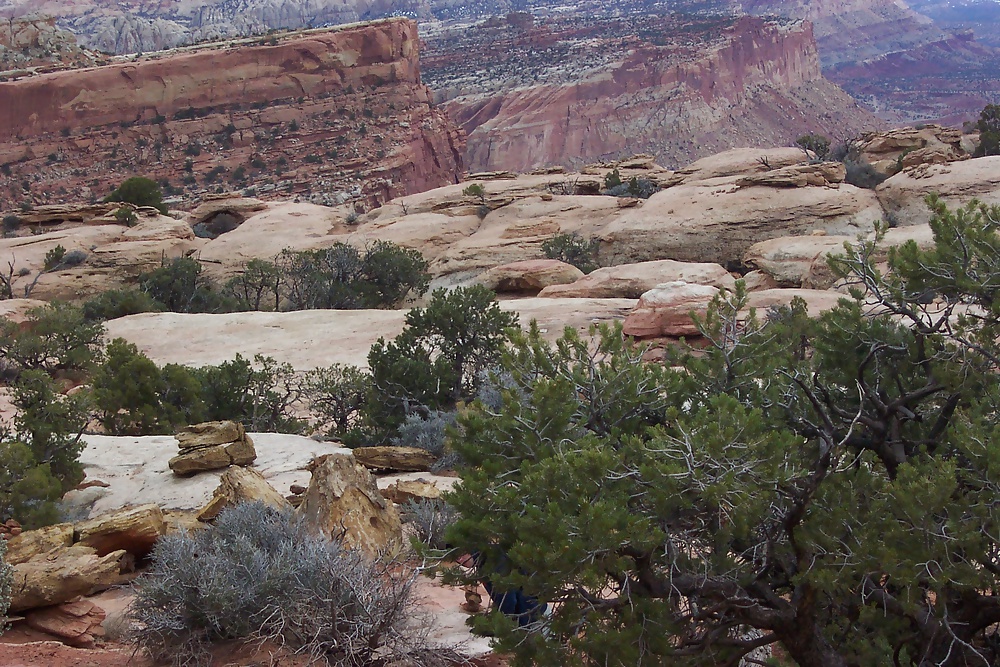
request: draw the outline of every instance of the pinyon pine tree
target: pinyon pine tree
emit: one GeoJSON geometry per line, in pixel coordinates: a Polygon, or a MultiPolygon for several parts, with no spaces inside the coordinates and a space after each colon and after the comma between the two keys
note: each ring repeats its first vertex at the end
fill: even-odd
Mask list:
{"type": "Polygon", "coordinates": [[[552,613],[524,627],[496,615],[482,619],[517,665],[735,665],[758,646],[780,645],[790,661],[803,667],[1000,665],[1000,359],[1000,208],[972,204],[954,213],[932,198],[934,247],[924,251],[911,242],[889,253],[886,272],[877,269],[876,241],[855,243],[833,264],[855,290],[834,309],[811,318],[802,302],[749,316],[743,287],[717,298],[700,327],[709,346],[697,354],[678,353],[665,365],[641,363],[641,351],[624,340],[620,329],[601,329],[595,342],[568,331],[554,346],[545,342],[537,328],[514,336],[502,364],[501,403],[476,403],[462,414],[452,444],[469,465],[448,501],[461,515],[447,539],[457,549],[507,555],[504,563],[485,562],[480,569],[501,590],[517,588],[552,604],[552,613]]]}

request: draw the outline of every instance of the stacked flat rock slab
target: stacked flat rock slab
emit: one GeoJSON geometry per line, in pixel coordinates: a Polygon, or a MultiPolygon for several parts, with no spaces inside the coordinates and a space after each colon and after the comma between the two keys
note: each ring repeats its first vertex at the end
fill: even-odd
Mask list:
{"type": "Polygon", "coordinates": [[[252,441],[240,423],[232,421],[217,421],[188,426],[176,435],[181,451],[167,463],[176,475],[187,476],[200,472],[219,469],[234,465],[246,466],[251,464],[257,457],[252,441]]]}
{"type": "Polygon", "coordinates": [[[77,544],[69,547],[56,549],[51,552],[37,555],[26,562],[13,566],[13,595],[10,607],[10,613],[67,602],[81,595],[87,595],[119,584],[126,552],[121,549],[100,557],[93,548],[77,544]]]}
{"type": "Polygon", "coordinates": [[[428,471],[438,458],[426,449],[413,447],[393,446],[375,446],[373,447],[359,447],[352,450],[357,462],[369,469],[380,470],[391,470],[405,472],[417,472],[428,471]]]}
{"type": "Polygon", "coordinates": [[[54,606],[46,607],[31,611],[26,614],[27,625],[33,629],[53,635],[67,645],[82,648],[93,648],[97,639],[104,637],[105,633],[102,624],[106,617],[105,611],[88,600],[80,599],[54,606]]]}

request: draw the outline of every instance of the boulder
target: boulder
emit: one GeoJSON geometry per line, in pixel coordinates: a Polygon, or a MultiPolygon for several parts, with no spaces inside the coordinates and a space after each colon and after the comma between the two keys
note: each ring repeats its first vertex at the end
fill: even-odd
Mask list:
{"type": "Polygon", "coordinates": [[[550,259],[534,259],[501,265],[493,268],[480,275],[477,282],[498,293],[508,292],[537,294],[541,290],[550,286],[561,285],[572,283],[584,277],[583,272],[576,267],[558,260],[550,259]]]}
{"type": "Polygon", "coordinates": [[[176,435],[181,452],[167,463],[176,475],[187,476],[199,472],[219,469],[234,465],[244,466],[252,464],[257,457],[252,440],[244,431],[242,424],[231,421],[220,421],[200,424],[187,427],[176,435]]]}
{"type": "Polygon", "coordinates": [[[539,293],[539,297],[636,298],[659,284],[675,281],[683,281],[693,284],[711,285],[718,288],[733,289],[736,280],[720,264],[681,262],[671,260],[660,260],[600,268],[570,284],[547,287],[539,293]]]}
{"type": "Polygon", "coordinates": [[[241,423],[227,420],[223,421],[208,422],[187,426],[175,435],[181,449],[191,449],[231,443],[242,439],[245,435],[245,431],[241,423]]]}
{"type": "Polygon", "coordinates": [[[352,450],[357,462],[369,469],[403,471],[426,471],[436,462],[437,457],[425,449],[413,447],[387,446],[378,446],[374,447],[359,447],[352,450]]]}
{"type": "Polygon", "coordinates": [[[266,210],[268,205],[264,201],[232,194],[224,194],[220,196],[209,196],[189,214],[186,222],[192,227],[209,222],[217,216],[225,214],[233,217],[241,223],[253,214],[266,210]]]}
{"type": "Polygon", "coordinates": [[[696,285],[681,281],[674,281],[659,285],[642,295],[636,308],[626,319],[624,325],[624,334],[638,338],[674,337],[699,335],[699,331],[691,316],[693,312],[703,316],[709,304],[719,291],[716,287],[705,285],[696,285]]]}
{"type": "Polygon", "coordinates": [[[397,480],[387,487],[381,489],[382,495],[396,504],[404,504],[411,501],[432,500],[439,500],[442,496],[442,491],[435,482],[422,479],[415,480],[397,480]]]}
{"type": "Polygon", "coordinates": [[[932,214],[922,199],[928,194],[936,192],[949,207],[954,208],[965,204],[974,198],[988,204],[1000,204],[1000,156],[992,156],[942,164],[924,164],[905,169],[882,183],[876,190],[879,200],[884,208],[888,219],[898,227],[928,223],[932,214]]]}
{"type": "Polygon", "coordinates": [[[67,602],[78,596],[109,588],[119,583],[123,560],[128,554],[124,551],[115,551],[100,557],[94,548],[78,545],[67,548],[58,549],[37,556],[26,562],[13,566],[13,596],[10,608],[11,613],[67,602]]]}
{"type": "Polygon", "coordinates": [[[205,522],[215,519],[223,509],[245,502],[260,502],[279,509],[284,509],[292,507],[280,493],[271,486],[259,472],[251,468],[237,467],[228,468],[221,477],[219,485],[210,501],[197,515],[198,520],[205,522]]]}
{"type": "Polygon", "coordinates": [[[842,162],[823,162],[793,165],[760,173],[744,176],[737,181],[738,186],[745,187],[757,185],[781,188],[799,188],[807,186],[829,186],[844,182],[846,175],[846,167],[842,162]]]}
{"type": "Polygon", "coordinates": [[[399,515],[393,504],[381,496],[372,474],[349,453],[324,455],[314,460],[312,467],[312,478],[301,504],[297,510],[316,530],[333,539],[342,539],[347,546],[360,549],[371,555],[396,552],[402,545],[402,529],[399,515]]]}
{"type": "Polygon", "coordinates": [[[959,129],[930,124],[920,128],[912,127],[897,128],[865,135],[857,145],[862,160],[871,164],[883,174],[892,174],[896,172],[901,158],[903,168],[926,163],[937,163],[941,160],[948,162],[969,158],[969,153],[962,146],[963,133],[959,129]]]}
{"type": "Polygon", "coordinates": [[[106,616],[105,611],[88,600],[83,599],[30,611],[25,616],[25,622],[31,628],[54,636],[67,645],[82,648],[92,648],[97,638],[103,637],[105,633],[102,624],[106,616]]]}
{"type": "Polygon", "coordinates": [[[602,257],[607,256],[630,262],[669,259],[693,262],[713,262],[726,266],[739,261],[750,245],[771,238],[806,234],[818,229],[830,234],[854,235],[870,231],[883,213],[874,192],[845,184],[781,188],[760,185],[740,186],[733,178],[682,184],[652,195],[641,208],[626,210],[605,228],[600,236],[602,257]]]}
{"type": "Polygon", "coordinates": [[[104,515],[76,524],[76,540],[79,544],[94,548],[99,556],[122,550],[139,557],[147,556],[158,538],[165,534],[167,529],[161,509],[156,504],[146,504],[137,507],[127,508],[104,515]]]}
{"type": "Polygon", "coordinates": [[[807,311],[810,316],[815,316],[835,307],[839,301],[844,295],[834,291],[806,289],[771,289],[753,292],[748,295],[748,308],[756,308],[758,319],[765,316],[768,308],[789,305],[793,299],[798,298],[806,302],[807,311]]]}
{"type": "Polygon", "coordinates": [[[750,292],[768,289],[778,288],[780,286],[778,282],[768,274],[759,270],[752,270],[742,276],[746,290],[750,292]]]}
{"type": "Polygon", "coordinates": [[[807,159],[805,154],[801,149],[793,147],[767,149],[761,148],[735,148],[702,158],[676,172],[687,183],[728,176],[763,173],[803,162],[807,159]]]}
{"type": "Polygon", "coordinates": [[[8,548],[6,559],[9,564],[14,565],[26,562],[38,555],[46,553],[61,547],[68,547],[73,544],[74,534],[74,527],[72,523],[61,523],[33,530],[25,531],[19,535],[8,540],[7,544],[8,548]]]}
{"type": "Polygon", "coordinates": [[[776,287],[801,286],[806,276],[817,259],[822,258],[824,263],[828,255],[843,252],[845,242],[854,241],[851,236],[795,236],[771,239],[754,244],[745,253],[743,259],[744,264],[759,270],[768,275],[776,282],[776,287]]]}

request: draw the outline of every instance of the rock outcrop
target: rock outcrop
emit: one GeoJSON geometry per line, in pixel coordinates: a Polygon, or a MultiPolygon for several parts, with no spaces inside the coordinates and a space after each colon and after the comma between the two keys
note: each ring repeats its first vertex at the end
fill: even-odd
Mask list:
{"type": "Polygon", "coordinates": [[[161,509],[156,504],[147,504],[135,507],[129,507],[82,522],[75,525],[74,536],[75,543],[95,549],[98,555],[102,556],[121,550],[141,558],[151,552],[156,540],[168,531],[161,509]]]}
{"type": "Polygon", "coordinates": [[[92,648],[98,639],[106,636],[102,624],[106,616],[104,610],[88,600],[82,599],[30,611],[25,615],[25,622],[30,628],[54,636],[67,645],[80,648],[92,648]]]}
{"type": "Polygon", "coordinates": [[[583,272],[574,266],[552,259],[540,259],[536,260],[527,260],[501,265],[488,270],[477,278],[477,282],[498,293],[526,293],[537,294],[544,289],[556,285],[567,285],[584,277],[583,272]]]}
{"type": "Polygon", "coordinates": [[[312,478],[297,511],[317,530],[326,536],[343,541],[348,547],[357,548],[370,554],[393,553],[402,546],[402,529],[399,515],[393,504],[381,495],[371,474],[366,468],[355,461],[353,455],[346,453],[326,455],[315,460],[312,465],[312,478]]]}
{"type": "Polygon", "coordinates": [[[943,202],[954,208],[975,198],[988,204],[1000,204],[1000,155],[943,164],[919,165],[907,168],[885,181],[877,188],[878,198],[890,219],[901,225],[926,224],[932,214],[923,201],[926,195],[932,193],[938,194],[943,202]]]}
{"type": "Polygon", "coordinates": [[[697,285],[677,280],[659,285],[642,295],[636,308],[624,321],[624,331],[626,335],[641,339],[646,338],[698,336],[700,332],[691,314],[704,316],[710,302],[719,292],[718,288],[706,285],[697,285]]]}
{"type": "Polygon", "coordinates": [[[547,287],[539,293],[539,297],[636,298],[660,284],[676,281],[732,289],[735,283],[734,277],[719,264],[680,262],[672,260],[659,260],[632,264],[625,264],[598,269],[572,283],[547,287]]]}
{"type": "Polygon", "coordinates": [[[259,197],[298,195],[329,203],[360,199],[368,206],[395,196],[456,182],[462,172],[463,136],[442,111],[431,106],[429,91],[420,81],[416,22],[394,18],[374,23],[265,39],[203,45],[95,68],[28,76],[0,84],[0,163],[8,165],[0,177],[0,209],[13,207],[9,186],[31,177],[30,196],[45,202],[66,191],[83,199],[106,195],[115,184],[136,173],[176,182],[179,174],[189,174],[179,185],[188,192],[214,190],[222,179],[239,187],[253,186],[259,197]]]}
{"type": "Polygon", "coordinates": [[[176,434],[180,453],[169,460],[168,465],[175,474],[182,476],[192,475],[199,472],[226,468],[232,465],[245,466],[252,464],[257,456],[252,440],[245,432],[241,423],[232,421],[218,421],[193,425],[186,427],[176,434]]]}

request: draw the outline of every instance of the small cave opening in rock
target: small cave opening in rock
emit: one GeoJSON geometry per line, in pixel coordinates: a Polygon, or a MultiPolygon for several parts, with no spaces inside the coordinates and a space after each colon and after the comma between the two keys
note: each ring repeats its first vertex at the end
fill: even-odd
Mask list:
{"type": "Polygon", "coordinates": [[[228,211],[221,211],[194,225],[193,230],[196,236],[203,238],[214,239],[237,228],[245,221],[244,217],[234,212],[228,211]]]}

